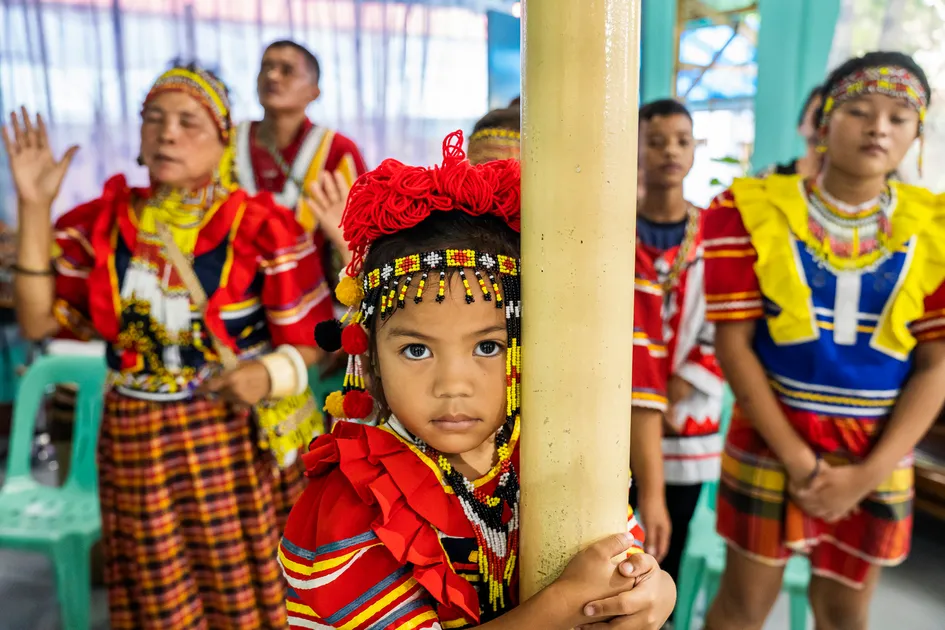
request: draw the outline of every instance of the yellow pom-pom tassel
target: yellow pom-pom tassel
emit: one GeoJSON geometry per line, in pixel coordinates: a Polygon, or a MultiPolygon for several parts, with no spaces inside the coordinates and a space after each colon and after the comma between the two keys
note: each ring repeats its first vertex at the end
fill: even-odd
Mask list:
{"type": "Polygon", "coordinates": [[[344,418],[345,414],[343,405],[344,397],[343,393],[340,391],[335,391],[328,395],[324,409],[326,412],[334,418],[344,418]]]}
{"type": "Polygon", "coordinates": [[[336,287],[335,294],[338,300],[345,306],[352,307],[360,304],[364,296],[364,293],[361,285],[356,279],[349,276],[344,276],[336,287]]]}

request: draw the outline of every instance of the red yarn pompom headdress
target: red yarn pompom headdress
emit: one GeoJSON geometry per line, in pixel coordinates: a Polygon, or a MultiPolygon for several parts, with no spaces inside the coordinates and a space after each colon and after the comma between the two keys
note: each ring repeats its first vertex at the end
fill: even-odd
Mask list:
{"type": "Polygon", "coordinates": [[[510,588],[518,542],[518,479],[510,463],[512,435],[518,430],[521,394],[521,304],[518,259],[489,252],[450,248],[405,255],[373,269],[363,269],[364,257],[378,238],[412,228],[437,212],[463,212],[472,216],[493,215],[516,231],[520,230],[520,164],[514,159],[471,165],[466,159],[460,130],[444,139],[442,165],[429,168],[405,165],[390,158],[359,178],[350,191],[342,223],[344,235],[354,255],[335,293],[348,310],[343,319],[319,323],[314,334],[318,345],[331,353],[341,348],[349,355],[343,390],[329,395],[325,409],[336,419],[366,419],[376,407],[366,388],[362,356],[369,348],[367,332],[375,315],[385,319],[411,299],[416,304],[432,293],[438,303],[445,299],[447,273],[453,269],[462,279],[467,304],[479,298],[505,310],[508,335],[507,360],[507,424],[496,438],[503,474],[496,497],[484,501],[473,494],[462,477],[442,456],[417,442],[440,466],[471,520],[480,542],[480,571],[487,586],[488,602],[496,610],[502,609],[511,593],[510,588]],[[505,523],[495,531],[495,520],[505,523]]]}

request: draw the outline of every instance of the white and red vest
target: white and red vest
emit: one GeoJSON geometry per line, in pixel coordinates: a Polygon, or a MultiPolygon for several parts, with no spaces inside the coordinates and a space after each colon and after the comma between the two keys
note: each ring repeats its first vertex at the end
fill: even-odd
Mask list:
{"type": "Polygon", "coordinates": [[[714,350],[714,325],[706,320],[706,302],[704,288],[704,266],[702,241],[704,212],[698,209],[698,229],[685,255],[687,259],[678,270],[675,279],[667,285],[675,260],[686,243],[660,252],[638,241],[637,247],[651,259],[660,283],[665,287],[663,306],[663,335],[668,355],[667,378],[676,374],[693,386],[689,397],[675,404],[673,416],[667,420],[675,432],[664,428],[663,446],[665,478],[667,484],[695,484],[719,478],[722,440],[719,430],[724,381],[714,350]]]}

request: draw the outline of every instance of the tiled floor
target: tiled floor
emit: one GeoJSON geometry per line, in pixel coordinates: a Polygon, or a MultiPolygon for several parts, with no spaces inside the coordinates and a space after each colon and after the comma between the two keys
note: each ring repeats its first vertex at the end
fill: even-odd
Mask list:
{"type": "MultiPolygon", "coordinates": [[[[873,603],[871,628],[898,628],[904,630],[942,630],[945,626],[945,596],[941,586],[945,583],[945,534],[941,523],[919,517],[917,522],[912,556],[904,565],[885,573],[873,603]]],[[[43,556],[0,550],[0,630],[60,630],[58,606],[49,564],[43,556]]],[[[92,611],[92,630],[108,630],[106,594],[100,589],[93,592],[92,611]]],[[[765,630],[788,630],[787,602],[781,598],[765,630]]]]}

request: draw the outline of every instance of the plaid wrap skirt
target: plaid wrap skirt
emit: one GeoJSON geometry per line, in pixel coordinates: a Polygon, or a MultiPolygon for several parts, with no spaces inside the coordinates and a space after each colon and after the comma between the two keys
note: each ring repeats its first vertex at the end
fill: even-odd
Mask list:
{"type": "Polygon", "coordinates": [[[270,454],[257,446],[256,428],[247,411],[237,411],[220,402],[202,399],[172,403],[140,400],[109,392],[106,399],[98,453],[105,561],[112,630],[286,630],[285,583],[276,557],[287,514],[304,487],[301,460],[290,469],[278,471],[270,454]]]}
{"type": "MultiPolygon", "coordinates": [[[[861,503],[857,511],[837,523],[829,524],[805,514],[788,496],[786,470],[736,403],[722,456],[722,469],[717,508],[717,530],[733,548],[764,564],[782,566],[794,552],[808,555],[815,574],[838,581],[852,588],[861,589],[871,565],[896,566],[907,558],[911,541],[914,476],[911,456],[899,463],[891,475],[861,503]]],[[[848,465],[862,460],[869,453],[885,421],[820,415],[784,407],[789,420],[802,438],[832,466],[848,465]]]]}

